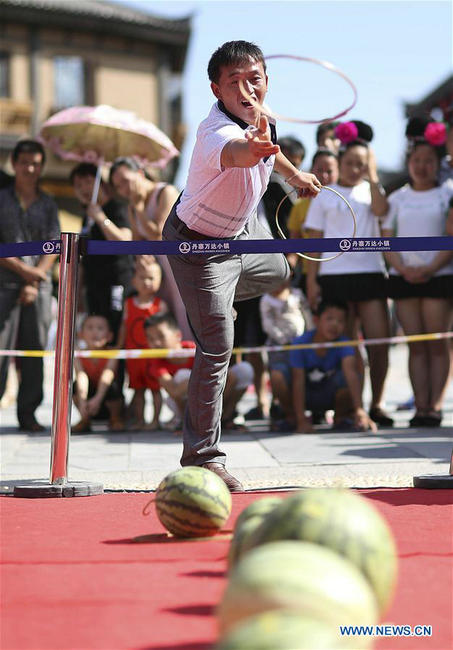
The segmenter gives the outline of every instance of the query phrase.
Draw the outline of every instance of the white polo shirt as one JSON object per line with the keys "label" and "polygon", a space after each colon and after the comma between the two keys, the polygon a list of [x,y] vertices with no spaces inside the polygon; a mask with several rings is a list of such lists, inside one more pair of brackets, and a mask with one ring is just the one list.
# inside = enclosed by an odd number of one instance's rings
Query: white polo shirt
{"label": "white polo shirt", "polygon": [[248,168],[223,168],[220,161],[223,147],[232,140],[244,138],[246,124],[238,118],[236,122],[220,109],[217,103],[212,107],[208,116],[199,126],[189,169],[187,183],[176,210],[179,218],[191,229],[214,238],[234,237],[242,231],[249,218],[256,210],[259,202],[267,187],[276,156],[270,156],[265,162],[262,158],[255,166]]}

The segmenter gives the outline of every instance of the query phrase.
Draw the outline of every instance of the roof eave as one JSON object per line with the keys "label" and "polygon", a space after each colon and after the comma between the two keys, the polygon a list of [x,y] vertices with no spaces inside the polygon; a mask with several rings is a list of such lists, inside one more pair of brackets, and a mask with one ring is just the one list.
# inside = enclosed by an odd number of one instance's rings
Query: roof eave
{"label": "roof eave", "polygon": [[41,26],[94,32],[138,40],[144,42],[172,46],[172,62],[176,71],[180,70],[183,65],[191,31],[191,18],[180,19],[173,28],[166,28],[161,25],[145,25],[129,23],[112,18],[108,20],[98,17],[73,14],[52,10],[38,8],[2,5],[2,23],[11,22],[25,24],[32,26]]}
{"label": "roof eave", "polygon": [[435,89],[417,102],[404,102],[405,113],[407,117],[411,116],[414,111],[424,111],[429,110],[439,102],[444,96],[444,95],[453,91],[453,75],[451,75]]}

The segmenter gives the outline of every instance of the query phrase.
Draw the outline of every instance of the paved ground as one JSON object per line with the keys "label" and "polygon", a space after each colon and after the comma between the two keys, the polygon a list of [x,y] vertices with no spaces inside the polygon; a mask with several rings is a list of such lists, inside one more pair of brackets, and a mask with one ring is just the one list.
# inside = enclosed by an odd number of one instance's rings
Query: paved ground
{"label": "paved ground", "polygon": [[[423,429],[407,428],[412,411],[396,411],[396,405],[409,397],[411,391],[406,371],[407,349],[402,344],[391,349],[391,365],[386,392],[386,406],[397,421],[394,429],[381,429],[378,434],[342,433],[329,432],[327,426],[319,427],[314,435],[275,434],[270,432],[265,421],[253,421],[247,433],[224,433],[222,445],[228,456],[228,467],[249,489],[291,486],[403,487],[412,485],[413,476],[421,474],[448,474],[453,442],[453,385],[448,386],[443,425],[440,429]],[[173,433],[134,432],[110,433],[100,424],[94,433],[72,437],[69,456],[69,479],[103,483],[106,489],[150,490],[156,487],[165,474],[179,466],[182,439]],[[50,434],[52,389],[52,360],[46,360],[46,399],[37,412],[38,419],[50,429],[42,435],[17,432],[14,403],[0,411],[2,466],[1,490],[8,493],[15,484],[34,479],[48,479],[50,459]],[[240,405],[240,411],[245,412],[254,405],[254,395],[249,393]],[[74,411],[73,423],[79,419]],[[365,401],[370,392],[366,386]]]}

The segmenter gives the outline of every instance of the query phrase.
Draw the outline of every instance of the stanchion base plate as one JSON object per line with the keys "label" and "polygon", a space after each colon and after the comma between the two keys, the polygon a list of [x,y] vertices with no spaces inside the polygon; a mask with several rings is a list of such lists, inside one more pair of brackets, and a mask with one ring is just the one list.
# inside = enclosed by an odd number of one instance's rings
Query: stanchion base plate
{"label": "stanchion base plate", "polygon": [[43,482],[38,481],[20,485],[14,486],[14,497],[29,498],[52,498],[75,497],[93,496],[103,494],[104,489],[102,484],[79,481],[70,481],[63,485],[55,485]]}
{"label": "stanchion base plate", "polygon": [[413,477],[413,483],[414,487],[426,489],[453,489],[453,475],[422,475]]}

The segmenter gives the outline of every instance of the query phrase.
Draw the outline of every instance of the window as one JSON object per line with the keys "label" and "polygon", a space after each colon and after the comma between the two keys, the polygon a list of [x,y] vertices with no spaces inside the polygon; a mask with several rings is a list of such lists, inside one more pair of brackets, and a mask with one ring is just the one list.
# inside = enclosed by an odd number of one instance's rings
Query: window
{"label": "window", "polygon": [[9,52],[0,52],[0,97],[10,97],[10,92],[9,65],[10,61]]}
{"label": "window", "polygon": [[85,84],[84,63],[81,57],[73,56],[58,56],[54,58],[54,99],[55,107],[60,109],[72,106],[81,105],[85,104]]}

